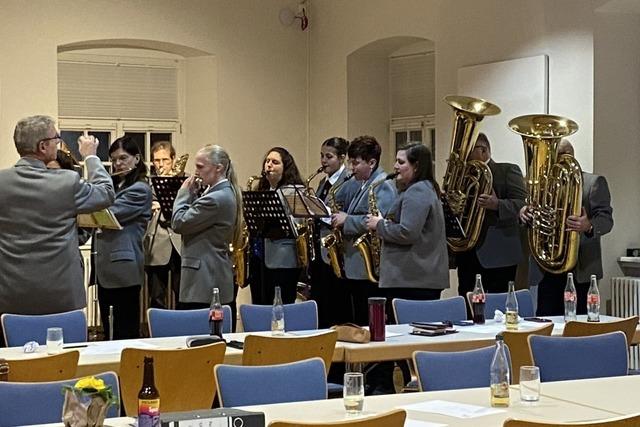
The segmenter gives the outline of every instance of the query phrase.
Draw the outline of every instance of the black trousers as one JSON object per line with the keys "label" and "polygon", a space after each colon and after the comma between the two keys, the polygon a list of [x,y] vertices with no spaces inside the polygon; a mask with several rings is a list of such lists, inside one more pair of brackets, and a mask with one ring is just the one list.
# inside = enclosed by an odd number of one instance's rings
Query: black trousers
{"label": "black trousers", "polygon": [[150,307],[155,308],[160,308],[165,309],[169,307],[170,300],[170,296],[167,291],[170,276],[171,278],[171,289],[175,297],[176,306],[179,298],[181,263],[181,258],[176,249],[172,245],[172,252],[168,264],[155,266],[147,266],[145,269],[147,273],[148,281],[150,303]]}
{"label": "black trousers", "polygon": [[141,286],[133,286],[121,288],[105,288],[98,284],[98,295],[101,318],[106,341],[109,337],[109,306],[113,306],[113,340],[124,339],[140,338],[140,292]]}
{"label": "black trousers", "polygon": [[495,268],[484,268],[478,259],[475,250],[471,250],[466,252],[461,253],[456,256],[456,261],[458,268],[458,294],[465,297],[467,292],[473,291],[475,284],[475,278],[476,274],[481,274],[484,291],[490,293],[503,293],[508,291],[508,282],[515,280],[517,265]]}
{"label": "black trousers", "polygon": [[290,304],[295,302],[297,293],[297,285],[301,272],[301,268],[283,268],[271,269],[265,266],[263,261],[256,257],[252,257],[250,268],[251,274],[250,287],[252,299],[252,304],[265,305],[269,305],[273,304],[276,286],[280,286],[282,299],[284,304]]}
{"label": "black trousers", "polygon": [[353,317],[353,312],[350,294],[343,279],[336,277],[331,266],[323,262],[319,253],[316,253],[316,258],[311,264],[310,268],[311,298],[316,301],[318,308],[319,328],[328,328],[334,325],[351,322]]}
{"label": "black trousers", "polygon": [[385,297],[385,292],[379,288],[377,284],[368,280],[361,280],[345,279],[344,281],[351,296],[353,311],[353,317],[351,321],[361,326],[368,326],[369,322],[368,317],[368,298],[373,297]]}
{"label": "black trousers", "polygon": [[[567,273],[561,274],[554,274],[546,272],[538,285],[537,306],[537,311],[536,315],[543,316],[564,315],[564,290],[566,285]],[[590,282],[576,282],[574,277],[574,283],[577,293],[577,301],[576,314],[587,314],[586,300]]]}

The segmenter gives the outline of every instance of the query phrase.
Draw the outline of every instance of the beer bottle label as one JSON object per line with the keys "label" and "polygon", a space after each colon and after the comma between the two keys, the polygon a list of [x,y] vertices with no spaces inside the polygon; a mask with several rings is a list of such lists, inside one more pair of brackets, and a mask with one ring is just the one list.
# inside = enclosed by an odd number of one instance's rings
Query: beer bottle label
{"label": "beer bottle label", "polygon": [[160,399],[138,399],[138,427],[160,427],[160,414],[159,409],[160,403]]}

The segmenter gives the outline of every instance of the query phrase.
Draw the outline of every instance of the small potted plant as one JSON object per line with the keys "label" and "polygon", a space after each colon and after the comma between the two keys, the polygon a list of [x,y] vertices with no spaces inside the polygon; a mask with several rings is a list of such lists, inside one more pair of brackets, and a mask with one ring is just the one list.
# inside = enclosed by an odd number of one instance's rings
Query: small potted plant
{"label": "small potted plant", "polygon": [[62,414],[62,419],[66,427],[99,427],[103,426],[107,411],[110,405],[118,403],[118,399],[113,393],[111,386],[107,386],[102,379],[91,376],[78,380],[74,386],[64,386],[63,389],[65,396]]}

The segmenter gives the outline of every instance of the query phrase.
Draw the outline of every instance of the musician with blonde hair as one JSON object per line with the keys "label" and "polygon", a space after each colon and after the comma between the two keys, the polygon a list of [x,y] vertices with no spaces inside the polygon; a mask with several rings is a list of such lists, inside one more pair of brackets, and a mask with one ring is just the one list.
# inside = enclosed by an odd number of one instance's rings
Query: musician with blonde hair
{"label": "musician with blonde hair", "polygon": [[195,157],[195,174],[185,180],[175,199],[171,224],[174,231],[182,236],[182,257],[181,284],[178,309],[206,308],[210,305],[213,288],[219,288],[221,303],[226,304],[234,301],[234,283],[232,262],[229,250],[229,243],[240,242],[242,210],[241,194],[232,162],[227,152],[219,145],[207,145],[198,151]]}

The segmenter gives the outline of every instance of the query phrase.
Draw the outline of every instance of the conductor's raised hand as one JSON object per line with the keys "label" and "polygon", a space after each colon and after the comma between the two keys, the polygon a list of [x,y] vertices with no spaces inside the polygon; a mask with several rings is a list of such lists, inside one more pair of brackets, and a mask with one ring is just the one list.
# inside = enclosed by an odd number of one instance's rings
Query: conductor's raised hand
{"label": "conductor's raised hand", "polygon": [[99,140],[93,136],[88,134],[88,130],[85,130],[82,136],[78,137],[78,143],[79,151],[83,159],[91,155],[96,155],[98,146],[99,144]]}

